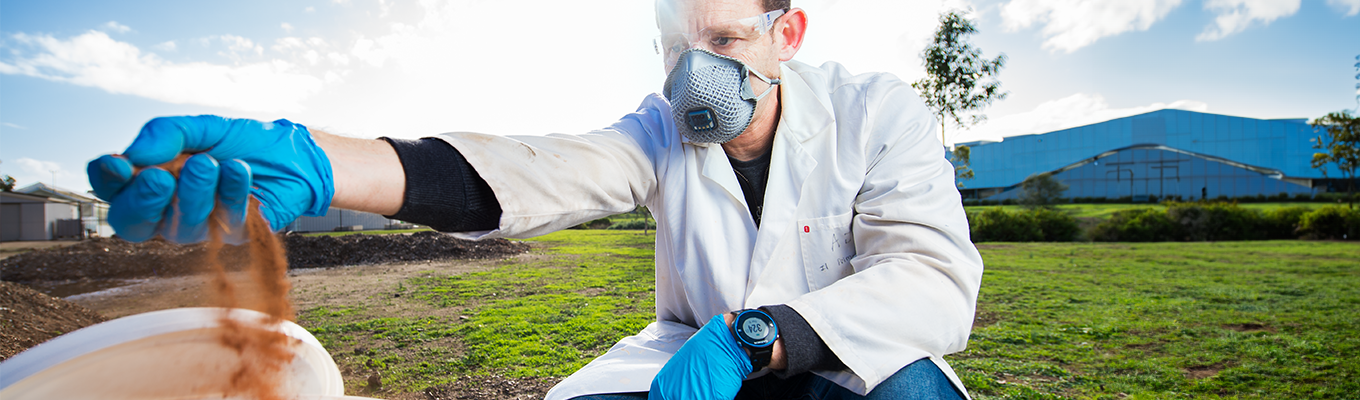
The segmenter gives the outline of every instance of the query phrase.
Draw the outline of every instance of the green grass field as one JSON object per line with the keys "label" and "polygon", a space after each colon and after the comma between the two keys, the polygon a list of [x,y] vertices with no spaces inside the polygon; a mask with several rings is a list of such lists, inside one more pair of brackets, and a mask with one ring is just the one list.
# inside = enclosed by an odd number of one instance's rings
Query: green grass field
{"label": "green grass field", "polygon": [[653,235],[644,235],[637,231],[569,230],[534,239],[548,247],[544,254],[531,256],[532,262],[504,262],[486,271],[453,275],[435,268],[415,278],[393,284],[388,292],[371,294],[368,303],[347,307],[302,309],[297,322],[313,333],[332,354],[338,364],[347,371],[347,391],[361,393],[366,389],[363,377],[373,372],[380,373],[385,395],[418,393],[428,387],[449,383],[468,375],[498,375],[510,377],[563,377],[583,366],[621,338],[639,331],[654,319]]}
{"label": "green grass field", "polygon": [[[980,247],[987,266],[980,295],[978,316],[968,350],[947,357],[977,399],[1138,398],[1357,398],[1360,386],[1360,292],[1360,245],[1353,243],[1294,241],[1125,244],[1115,243],[1067,243],[985,244]],[[565,376],[603,352],[617,340],[639,330],[653,319],[652,236],[633,231],[570,230],[534,239],[546,245],[546,252],[523,263],[505,262],[488,271],[450,276],[436,271],[392,285],[390,292],[373,296],[425,310],[403,316],[380,315],[362,305],[347,308],[303,310],[298,321],[320,338],[343,368],[381,371],[384,387],[408,393],[470,375]]]}
{"label": "green grass field", "polygon": [[980,296],[979,311],[968,350],[951,358],[970,390],[981,398],[1214,398],[1355,398],[1360,391],[1360,337],[1360,245],[1340,242],[1271,241],[1253,242],[1120,244],[992,244],[980,246],[987,265]]}

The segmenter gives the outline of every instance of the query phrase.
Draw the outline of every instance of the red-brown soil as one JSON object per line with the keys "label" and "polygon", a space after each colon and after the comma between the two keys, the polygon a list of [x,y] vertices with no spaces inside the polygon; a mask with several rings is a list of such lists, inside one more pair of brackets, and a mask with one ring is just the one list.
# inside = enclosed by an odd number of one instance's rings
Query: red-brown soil
{"label": "red-brown soil", "polygon": [[0,281],[0,360],[4,360],[29,348],[52,338],[106,320],[102,316],[74,303],[47,295],[20,284]]}

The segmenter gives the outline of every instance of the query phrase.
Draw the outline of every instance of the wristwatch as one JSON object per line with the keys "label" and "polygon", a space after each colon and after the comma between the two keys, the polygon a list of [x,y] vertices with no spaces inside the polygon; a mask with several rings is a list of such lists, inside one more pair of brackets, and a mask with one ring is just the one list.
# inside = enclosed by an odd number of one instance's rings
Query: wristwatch
{"label": "wristwatch", "polygon": [[774,342],[778,339],[778,329],[772,317],[763,311],[753,309],[739,311],[731,327],[732,333],[739,345],[747,352],[754,370],[759,370],[769,364],[771,360]]}

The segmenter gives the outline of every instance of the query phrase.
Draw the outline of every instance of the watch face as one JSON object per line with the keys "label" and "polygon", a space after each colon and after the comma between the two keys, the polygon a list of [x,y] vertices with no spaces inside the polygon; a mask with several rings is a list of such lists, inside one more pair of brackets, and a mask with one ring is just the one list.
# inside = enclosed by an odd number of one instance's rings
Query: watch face
{"label": "watch face", "polygon": [[757,318],[747,318],[742,324],[741,331],[753,341],[758,342],[766,338],[770,333],[765,322]]}
{"label": "watch face", "polygon": [[765,347],[771,345],[776,338],[776,328],[772,319],[766,314],[762,312],[754,310],[749,310],[738,315],[738,318],[734,325],[734,330],[740,341],[750,346],[759,347]]}

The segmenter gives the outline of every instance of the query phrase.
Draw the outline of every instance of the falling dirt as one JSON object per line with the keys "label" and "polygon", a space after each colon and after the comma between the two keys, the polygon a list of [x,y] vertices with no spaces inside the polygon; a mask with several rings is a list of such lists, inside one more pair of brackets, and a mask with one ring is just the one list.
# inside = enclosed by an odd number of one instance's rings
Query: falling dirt
{"label": "falling dirt", "polygon": [[[231,227],[222,209],[214,210],[209,219],[209,237],[202,265],[207,266],[213,276],[210,287],[214,288],[214,305],[223,309],[219,322],[223,329],[218,341],[224,346],[232,349],[239,355],[238,364],[230,379],[225,396],[242,396],[259,400],[281,400],[285,398],[281,388],[283,368],[292,360],[293,354],[289,348],[293,340],[279,330],[270,328],[294,319],[292,306],[288,296],[287,256],[277,237],[259,211],[260,203],[252,196],[249,201],[244,227]],[[245,229],[249,262],[244,268],[251,277],[250,286],[240,291],[228,277],[221,253],[224,244],[223,235],[231,233],[230,229]],[[240,307],[265,312],[266,318],[260,321],[242,321],[230,317],[230,309]],[[161,166],[177,178],[184,163],[191,155],[183,154],[174,160]]]}
{"label": "falling dirt", "polygon": [[[266,328],[293,318],[293,309],[288,297],[289,284],[286,275],[287,265],[286,255],[278,239],[258,212],[258,202],[252,199],[246,221],[250,262],[245,271],[252,277],[250,290],[238,290],[228,277],[219,255],[223,246],[222,229],[211,229],[205,262],[213,276],[210,286],[214,289],[215,305],[224,309],[220,322],[224,329],[220,339],[221,344],[236,351],[240,356],[238,365],[230,380],[227,396],[241,395],[260,400],[282,400],[285,396],[280,392],[281,372],[293,355],[289,348],[293,340],[279,331]],[[244,307],[263,312],[268,316],[265,321],[245,322],[230,318],[226,309]],[[213,213],[212,224],[220,228],[225,226],[220,213]]]}

